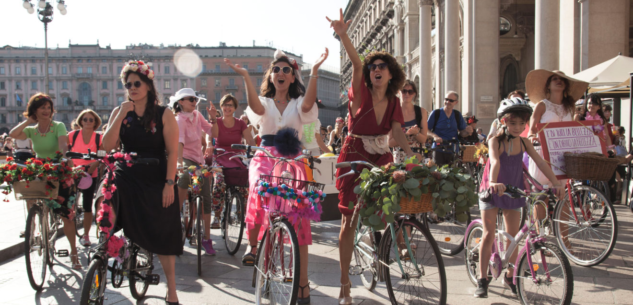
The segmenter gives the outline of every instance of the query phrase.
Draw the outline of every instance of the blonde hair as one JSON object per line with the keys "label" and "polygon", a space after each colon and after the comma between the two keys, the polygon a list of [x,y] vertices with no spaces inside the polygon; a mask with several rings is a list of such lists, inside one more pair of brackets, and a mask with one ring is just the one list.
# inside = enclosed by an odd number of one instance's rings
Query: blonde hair
{"label": "blonde hair", "polygon": [[100,117],[96,112],[91,109],[84,109],[78,116],[76,120],[76,124],[83,128],[83,115],[84,117],[87,113],[88,114],[92,115],[95,119],[94,131],[95,130],[97,130],[102,123],[102,121]]}

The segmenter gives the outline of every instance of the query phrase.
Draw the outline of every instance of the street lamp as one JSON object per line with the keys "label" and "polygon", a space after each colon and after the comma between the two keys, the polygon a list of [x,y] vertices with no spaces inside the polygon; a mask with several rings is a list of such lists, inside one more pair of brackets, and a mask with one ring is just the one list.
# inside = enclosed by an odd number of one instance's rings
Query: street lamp
{"label": "street lamp", "polygon": [[[53,18],[53,14],[54,10],[50,3],[45,0],[38,0],[38,19],[44,24],[45,34],[45,93],[49,95],[49,75],[48,71],[49,66],[48,59],[47,34],[47,27],[48,23],[52,22]],[[23,0],[23,6],[27,11],[30,15],[34,13],[34,6],[31,2],[31,0]],[[65,0],[57,0],[57,7],[61,14],[64,15],[67,13],[66,9]]]}

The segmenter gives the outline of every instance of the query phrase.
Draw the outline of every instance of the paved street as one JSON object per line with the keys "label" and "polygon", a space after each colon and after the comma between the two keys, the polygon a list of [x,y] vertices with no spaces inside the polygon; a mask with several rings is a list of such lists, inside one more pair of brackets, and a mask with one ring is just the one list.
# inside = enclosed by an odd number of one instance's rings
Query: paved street
{"label": "paved street", "polygon": [[[180,302],[184,304],[253,304],[255,291],[251,287],[252,268],[240,266],[241,251],[235,258],[227,255],[218,230],[213,230],[217,257],[203,257],[204,267],[203,277],[198,278],[196,274],[196,262],[193,248],[185,246],[185,254],[177,259],[177,279]],[[615,207],[620,222],[618,243],[610,258],[600,265],[592,268],[572,267],[575,281],[573,304],[633,304],[633,214],[626,207],[619,205]],[[69,270],[69,258],[61,258],[53,268],[42,293],[35,293],[28,283],[23,255],[0,263],[0,304],[74,304],[78,302],[81,282],[85,272],[77,272]],[[312,290],[312,304],[335,304],[339,289],[337,285],[339,276],[337,241],[339,226],[338,220],[313,224],[315,244],[310,248],[310,278]],[[448,304],[518,304],[515,298],[498,282],[492,284],[488,299],[475,299],[472,295],[475,288],[467,278],[463,262],[463,254],[452,257],[444,257],[447,273],[449,293]],[[368,292],[363,288],[359,278],[354,277],[352,292],[356,304],[389,304],[384,283],[379,283],[375,292]],[[5,213],[0,214],[0,230],[3,242],[17,236],[18,229],[4,228],[8,225],[21,222],[24,218],[22,208],[15,202],[5,203]],[[136,304],[164,304],[165,284],[161,266],[155,258],[157,272],[163,281],[159,286],[150,286],[146,298]],[[115,289],[108,284],[106,304],[129,304],[136,303],[130,294],[126,280],[121,288]],[[60,248],[66,247],[67,241],[63,238],[58,241]],[[85,265],[86,250],[81,249],[82,261]]]}

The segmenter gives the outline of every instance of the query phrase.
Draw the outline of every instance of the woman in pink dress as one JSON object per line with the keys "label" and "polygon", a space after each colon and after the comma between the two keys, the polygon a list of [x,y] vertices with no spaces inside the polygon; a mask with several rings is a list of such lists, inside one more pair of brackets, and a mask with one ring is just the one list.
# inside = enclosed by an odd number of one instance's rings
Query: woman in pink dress
{"label": "woman in pink dress", "polygon": [[[408,145],[408,141],[401,127],[404,123],[400,102],[396,95],[403,86],[406,79],[404,73],[394,57],[385,52],[373,52],[368,54],[362,62],[346,32],[352,20],[344,21],[343,13],[341,8],[339,20],[330,20],[331,26],[339,37],[352,63],[352,88],[349,92],[349,134],[346,138],[337,162],[364,160],[379,166],[387,164],[393,161],[388,142],[388,135],[390,131],[397,144],[403,149],[407,157],[415,156],[422,161],[422,156],[413,153]],[[357,196],[353,191],[355,186],[360,182],[357,174],[336,180],[336,186],[339,191],[339,209],[343,215],[339,240],[339,249],[341,273],[341,288],[339,296],[339,304],[352,304],[350,293],[351,285],[348,272],[350,263],[352,257],[354,234],[358,217],[352,217],[353,211],[348,208],[350,203],[356,204]],[[337,177],[348,172],[349,168],[337,169]]]}

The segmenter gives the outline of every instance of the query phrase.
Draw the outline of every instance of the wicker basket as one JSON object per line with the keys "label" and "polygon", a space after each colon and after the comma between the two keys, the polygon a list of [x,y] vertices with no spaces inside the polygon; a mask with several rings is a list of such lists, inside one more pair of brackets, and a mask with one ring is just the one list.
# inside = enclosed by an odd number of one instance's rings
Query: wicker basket
{"label": "wicker basket", "polygon": [[477,150],[477,146],[473,145],[466,145],[462,147],[463,149],[462,161],[465,162],[477,162],[478,160],[475,156],[475,154]]}
{"label": "wicker basket", "polygon": [[433,211],[432,204],[432,193],[426,193],[421,195],[420,201],[416,201],[412,198],[400,198],[400,204],[401,210],[397,213],[406,214],[412,214],[425,213]]}
{"label": "wicker basket", "polygon": [[619,158],[608,158],[601,154],[595,153],[584,153],[580,154],[566,153],[564,155],[565,160],[566,174],[569,178],[580,180],[607,181],[611,178],[616,168],[623,161]]}
{"label": "wicker basket", "polygon": [[[55,188],[48,190],[46,189],[47,181],[30,181],[27,189],[26,185],[27,185],[25,181],[19,181],[21,182],[16,182],[12,185],[16,200],[31,199],[58,198],[59,182],[52,182]],[[45,192],[49,192],[48,196]]]}

